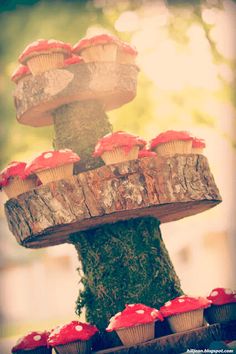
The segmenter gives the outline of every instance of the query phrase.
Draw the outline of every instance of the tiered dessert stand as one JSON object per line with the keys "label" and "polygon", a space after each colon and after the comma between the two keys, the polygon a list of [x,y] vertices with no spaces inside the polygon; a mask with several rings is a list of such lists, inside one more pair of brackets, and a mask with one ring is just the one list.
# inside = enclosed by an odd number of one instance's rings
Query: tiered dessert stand
{"label": "tiered dessert stand", "polygon": [[217,324],[178,334],[171,334],[165,324],[158,324],[156,330],[156,339],[131,348],[124,348],[115,334],[107,334],[105,330],[110,317],[123,309],[125,304],[139,302],[158,308],[168,300],[183,294],[180,284],[164,244],[159,227],[160,223],[170,222],[205,211],[221,202],[221,198],[209,168],[207,158],[202,155],[177,155],[168,158],[152,157],[106,166],[99,160],[91,156],[97,141],[106,134],[112,131],[112,127],[105,112],[117,108],[135,98],[138,70],[135,65],[119,64],[115,62],[78,63],[62,69],[54,69],[35,76],[29,76],[21,80],[14,93],[15,104],[18,122],[36,127],[53,124],[55,130],[54,149],[69,148],[80,155],[81,160],[75,167],[73,177],[43,185],[9,200],[5,203],[5,210],[10,230],[22,246],[30,248],[46,247],[66,243],[74,244],[82,264],[84,290],[80,293],[77,305],[77,313],[85,305],[87,320],[97,325],[102,333],[94,345],[94,350],[100,353],[180,353],[189,348],[205,348],[214,340],[235,338],[235,329],[232,323],[222,325]]}

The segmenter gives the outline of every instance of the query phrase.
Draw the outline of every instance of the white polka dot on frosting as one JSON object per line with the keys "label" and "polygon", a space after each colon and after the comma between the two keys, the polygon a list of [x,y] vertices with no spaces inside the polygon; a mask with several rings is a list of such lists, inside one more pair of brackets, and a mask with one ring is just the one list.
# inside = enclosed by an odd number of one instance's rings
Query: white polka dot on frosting
{"label": "white polka dot on frosting", "polygon": [[130,304],[127,306],[131,307],[135,306],[135,304]]}
{"label": "white polka dot on frosting", "polygon": [[42,156],[46,159],[51,158],[53,155],[53,153],[46,153]]}
{"label": "white polka dot on frosting", "polygon": [[144,314],[144,310],[136,310],[135,312],[138,314]]}
{"label": "white polka dot on frosting", "polygon": [[79,332],[83,330],[83,327],[81,325],[77,325],[75,328],[75,330]]}
{"label": "white polka dot on frosting", "polygon": [[187,297],[185,296],[187,295],[183,295],[179,296],[179,298]]}
{"label": "white polka dot on frosting", "polygon": [[218,295],[218,291],[212,291],[210,295],[210,296],[214,296],[213,297]]}
{"label": "white polka dot on frosting", "polygon": [[184,302],[186,301],[183,299],[180,299],[177,301],[181,303]]}
{"label": "white polka dot on frosting", "polygon": [[114,317],[115,319],[121,315],[121,312],[118,312],[118,313],[114,315]]}
{"label": "white polka dot on frosting", "polygon": [[225,294],[229,294],[227,295],[233,294],[232,290],[230,289],[225,289]]}
{"label": "white polka dot on frosting", "polygon": [[165,303],[165,307],[166,305],[167,307],[171,305],[171,301],[169,301]]}
{"label": "white polka dot on frosting", "polygon": [[151,313],[152,318],[153,317],[157,317],[155,316],[159,313],[158,312],[157,310],[153,310]]}
{"label": "white polka dot on frosting", "polygon": [[38,341],[41,340],[41,336],[39,335],[35,335],[33,338],[34,341]]}

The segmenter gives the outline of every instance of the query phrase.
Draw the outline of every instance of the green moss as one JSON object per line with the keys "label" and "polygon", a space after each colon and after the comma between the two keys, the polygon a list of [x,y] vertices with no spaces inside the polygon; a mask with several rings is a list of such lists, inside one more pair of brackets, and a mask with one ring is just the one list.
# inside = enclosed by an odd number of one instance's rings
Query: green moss
{"label": "green moss", "polygon": [[151,217],[145,217],[102,226],[98,228],[77,233],[71,236],[71,239],[77,249],[79,258],[82,264],[83,277],[81,281],[84,286],[84,290],[80,291],[76,307],[76,311],[79,315],[83,307],[86,306],[86,316],[88,321],[94,323],[102,330],[107,326],[109,318],[123,309],[126,303],[135,303],[140,302],[150,306],[159,308],[166,301],[182,294],[179,280],[175,272],[167,251],[163,242],[159,228],[159,221]]}

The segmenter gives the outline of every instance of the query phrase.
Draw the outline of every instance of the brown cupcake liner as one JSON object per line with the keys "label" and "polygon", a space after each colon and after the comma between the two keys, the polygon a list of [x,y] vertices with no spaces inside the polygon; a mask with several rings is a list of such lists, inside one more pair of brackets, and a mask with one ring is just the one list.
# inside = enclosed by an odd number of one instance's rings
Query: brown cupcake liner
{"label": "brown cupcake liner", "polygon": [[124,346],[130,346],[145,342],[149,340],[154,339],[155,335],[155,322],[144,324],[118,329],[116,331],[117,333]]}
{"label": "brown cupcake liner", "polygon": [[205,149],[201,148],[193,148],[192,146],[192,150],[191,153],[194,154],[203,154],[203,150]]}
{"label": "brown cupcake liner", "polygon": [[127,154],[122,147],[120,148],[114,148],[113,150],[104,152],[101,156],[106,165],[114,164],[123,162],[136,159],[138,158],[139,147],[136,144]]}
{"label": "brown cupcake liner", "polygon": [[117,55],[117,59],[116,61],[120,64],[124,64],[135,65],[135,56],[126,52],[122,50],[118,49]]}
{"label": "brown cupcake liner", "polygon": [[190,311],[171,316],[167,317],[167,320],[172,331],[173,332],[181,332],[190,330],[196,328],[202,327],[204,324],[203,309],[199,309],[199,310]]}
{"label": "brown cupcake liner", "polygon": [[52,352],[52,348],[42,347],[37,347],[37,348],[26,350],[21,350],[14,353],[16,354],[51,354]]}
{"label": "brown cupcake liner", "polygon": [[205,309],[204,314],[206,319],[209,324],[226,322],[227,321],[231,321],[236,320],[236,303],[227,303],[229,304],[219,305],[212,305],[209,308]]}
{"label": "brown cupcake liner", "polygon": [[83,354],[87,354],[91,353],[91,342],[90,340],[84,341],[78,340],[80,341],[77,341],[61,345],[55,346],[54,349],[58,354],[79,354],[77,353]]}
{"label": "brown cupcake liner", "polygon": [[39,53],[36,55],[32,57],[27,60],[27,64],[32,74],[35,75],[42,73],[48,70],[53,69],[60,68],[64,66],[64,62],[65,56],[62,52],[50,52],[46,54]]}
{"label": "brown cupcake liner", "polygon": [[100,44],[92,46],[89,47],[82,50],[80,54],[82,58],[83,58],[85,62],[114,62],[116,61],[117,53],[117,45],[113,43],[110,43],[106,44]]}
{"label": "brown cupcake liner", "polygon": [[161,156],[170,156],[176,154],[190,154],[192,151],[192,142],[191,140],[187,141],[181,140],[174,140],[169,142],[160,144],[155,147],[154,149],[157,154]]}
{"label": "brown cupcake liner", "polygon": [[35,171],[35,173],[43,184],[50,183],[48,182],[56,181],[62,179],[70,178],[73,174],[73,163],[68,164],[64,165],[63,165],[55,167],[56,168],[51,168],[43,170]]}
{"label": "brown cupcake liner", "polygon": [[36,188],[36,177],[34,176],[31,177],[31,176],[23,180],[17,176],[10,178],[8,185],[4,186],[3,189],[4,191],[8,197],[9,198],[16,198],[17,196],[30,190]]}

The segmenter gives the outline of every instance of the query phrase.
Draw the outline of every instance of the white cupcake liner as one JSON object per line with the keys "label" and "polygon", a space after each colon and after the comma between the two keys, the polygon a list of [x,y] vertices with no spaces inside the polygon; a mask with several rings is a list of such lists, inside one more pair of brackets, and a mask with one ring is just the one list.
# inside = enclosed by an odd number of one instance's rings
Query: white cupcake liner
{"label": "white cupcake liner", "polygon": [[229,304],[217,305],[212,305],[209,308],[205,309],[204,314],[208,323],[212,324],[215,323],[220,323],[228,321],[232,321],[236,320],[236,303],[227,303]]}
{"label": "white cupcake liner", "polygon": [[192,150],[191,153],[194,154],[203,154],[203,150],[205,149],[201,148],[193,148],[192,146]]}
{"label": "white cupcake liner", "polygon": [[100,44],[89,47],[82,50],[80,54],[82,58],[83,58],[85,62],[114,62],[116,61],[117,53],[117,45],[113,43],[109,43],[107,44]]}
{"label": "white cupcake liner", "polygon": [[154,339],[155,335],[155,322],[150,322],[152,323],[148,323],[119,329],[116,330],[117,333],[124,346],[130,346],[145,342],[149,340]]}
{"label": "white cupcake liner", "polygon": [[106,165],[109,165],[123,162],[136,159],[138,158],[139,146],[135,145],[137,146],[132,147],[130,151],[128,153],[124,151],[124,150],[122,147],[118,148],[114,148],[113,150],[104,152],[101,156]]}
{"label": "white cupcake liner", "polygon": [[26,192],[32,189],[36,188],[36,177],[31,176],[23,180],[17,176],[15,176],[10,178],[8,185],[4,186],[3,189],[3,190],[9,198],[14,198],[21,194]]}
{"label": "white cupcake liner", "polygon": [[120,64],[126,64],[135,65],[135,56],[122,50],[118,49],[117,54],[117,59],[116,61]]}
{"label": "white cupcake liner", "polygon": [[190,311],[171,316],[167,317],[167,320],[172,331],[173,332],[181,332],[186,331],[197,328],[202,327],[204,324],[203,309],[197,309],[199,310]]}
{"label": "white cupcake liner", "polygon": [[71,163],[69,164],[63,165],[52,168],[47,168],[49,169],[35,171],[35,173],[43,184],[50,183],[48,182],[56,181],[62,179],[70,178],[73,174],[73,163]]}
{"label": "white cupcake liner", "polygon": [[91,353],[91,342],[90,340],[84,341],[79,340],[74,342],[64,344],[62,345],[55,346],[54,349],[58,354],[79,354],[77,353],[83,354],[87,354]]}
{"label": "white cupcake liner", "polygon": [[64,62],[65,56],[62,52],[51,52],[46,53],[37,53],[39,54],[32,57],[27,60],[27,64],[32,74],[35,75],[42,73],[48,70],[53,69],[60,68],[64,66]]}
{"label": "white cupcake liner", "polygon": [[186,141],[182,140],[175,140],[168,142],[157,145],[154,149],[156,153],[160,156],[169,156],[177,154],[191,154],[192,150],[192,141],[190,140]]}

